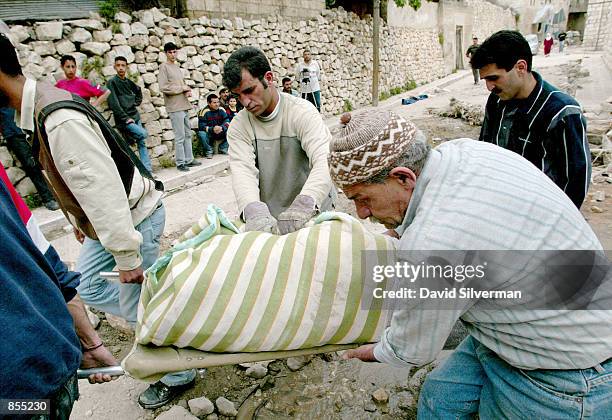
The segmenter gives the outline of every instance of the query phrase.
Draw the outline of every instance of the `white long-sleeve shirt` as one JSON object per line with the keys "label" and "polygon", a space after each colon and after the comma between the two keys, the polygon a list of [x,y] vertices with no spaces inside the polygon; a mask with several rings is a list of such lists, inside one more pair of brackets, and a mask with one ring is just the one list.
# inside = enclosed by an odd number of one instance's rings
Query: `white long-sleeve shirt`
{"label": "white long-sleeve shirt", "polygon": [[[139,267],[143,262],[139,251],[143,238],[135,227],[154,211],[158,205],[163,192],[155,190],[153,182],[144,178],[135,169],[130,195],[127,197],[116,165],[111,157],[111,151],[97,124],[89,119],[86,115],[74,110],[60,109],[50,114],[45,121],[45,125],[50,151],[57,169],[68,187],[89,219],[103,247],[112,254],[119,270],[131,270]],[[34,118],[36,82],[27,78],[24,86],[21,110],[16,115],[17,124],[24,130],[34,131]],[[72,219],[71,224],[76,225]]]}
{"label": "white long-sleeve shirt", "polygon": [[[431,255],[437,250],[514,250],[516,254],[508,253],[510,258],[518,257],[519,251],[572,250],[601,250],[601,244],[584,218],[566,195],[531,163],[514,153],[496,146],[468,139],[460,139],[445,143],[433,150],[417,180],[403,223],[396,231],[400,234],[399,249]],[[400,306],[393,314],[391,323],[374,349],[376,360],[400,366],[430,363],[440,351],[457,320],[462,319],[471,335],[511,365],[524,369],[582,369],[592,367],[612,356],[612,310],[570,310],[553,307],[499,307],[489,311],[485,301],[476,299],[456,299],[453,306],[432,310],[423,310],[423,306],[411,307],[410,302],[397,302]],[[536,292],[550,286],[555,281],[547,276],[546,270],[538,270],[523,278],[519,276],[517,283],[503,284],[507,288],[522,284],[524,291]],[[609,296],[599,296],[610,300],[611,287],[603,285],[598,291]]]}

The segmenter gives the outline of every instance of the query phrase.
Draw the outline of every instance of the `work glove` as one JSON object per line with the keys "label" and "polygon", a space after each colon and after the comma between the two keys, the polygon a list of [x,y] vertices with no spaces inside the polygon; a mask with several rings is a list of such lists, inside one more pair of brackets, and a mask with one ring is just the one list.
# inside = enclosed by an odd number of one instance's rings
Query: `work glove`
{"label": "work glove", "polygon": [[277,220],[271,215],[267,205],[259,201],[248,204],[243,211],[243,215],[246,223],[245,226],[245,231],[258,231],[272,233],[276,233],[277,229]]}
{"label": "work glove", "polygon": [[278,234],[282,235],[293,232],[301,228],[313,217],[318,213],[315,201],[312,197],[299,194],[294,200],[290,207],[288,208],[278,216]]}

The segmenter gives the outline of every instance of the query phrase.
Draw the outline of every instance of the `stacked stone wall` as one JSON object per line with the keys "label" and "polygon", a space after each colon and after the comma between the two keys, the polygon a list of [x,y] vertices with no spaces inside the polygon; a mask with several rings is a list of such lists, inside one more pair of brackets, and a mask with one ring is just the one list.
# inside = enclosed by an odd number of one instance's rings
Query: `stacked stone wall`
{"label": "stacked stone wall", "polygon": [[469,0],[468,3],[472,7],[474,12],[473,29],[474,33],[470,35],[470,38],[475,35],[479,38],[479,42],[482,42],[491,34],[501,29],[516,29],[516,21],[510,10],[511,9],[506,9],[483,0]]}
{"label": "stacked stone wall", "polygon": [[585,27],[585,31],[583,39],[583,45],[585,49],[596,50],[604,50],[609,53],[612,49],[612,1],[599,1],[589,2]]}
{"label": "stacked stone wall", "polygon": [[[322,96],[324,113],[328,115],[342,112],[348,102],[354,108],[371,102],[372,42],[372,18],[362,19],[341,9],[327,10],[312,20],[291,21],[276,15],[264,19],[248,20],[237,17],[233,19],[210,19],[206,17],[175,19],[156,9],[127,14],[119,12],[113,25],[106,25],[98,18],[59,22],[38,22],[29,26],[12,25],[10,36],[16,46],[25,75],[36,79],[54,82],[62,75],[59,60],[64,53],[74,55],[81,70],[85,67],[97,69],[86,75],[94,84],[103,84],[116,73],[112,66],[116,55],[127,57],[129,73],[143,89],[143,102],[140,108],[143,123],[149,134],[147,143],[154,167],[173,158],[173,133],[157,80],[159,65],[166,60],[162,45],[174,41],[180,48],[177,58],[188,85],[192,87],[194,108],[191,112],[192,126],[196,126],[196,111],[205,104],[205,96],[222,88],[222,67],[232,51],[244,45],[253,45],[262,49],[270,59],[277,81],[286,76],[293,76],[293,70],[305,49],[309,49],[323,68]],[[443,77],[442,54],[435,30],[410,30],[403,28],[389,28],[383,24],[381,31],[381,93],[412,81],[421,84]],[[22,172],[12,170],[14,184],[24,183],[20,191],[25,196],[35,191]],[[11,167],[14,163],[3,144],[0,150],[4,167]],[[112,114],[104,103],[102,114],[113,123]]]}

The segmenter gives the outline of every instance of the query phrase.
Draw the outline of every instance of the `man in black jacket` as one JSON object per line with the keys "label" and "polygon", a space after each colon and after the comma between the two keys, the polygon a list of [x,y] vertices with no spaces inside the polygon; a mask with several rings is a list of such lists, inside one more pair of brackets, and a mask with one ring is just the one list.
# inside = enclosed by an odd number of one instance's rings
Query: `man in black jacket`
{"label": "man in black jacket", "polygon": [[586,134],[586,123],[581,107],[575,99],[546,82],[539,74],[531,70],[532,54],[528,43],[519,32],[504,30],[491,35],[474,53],[471,60],[472,67],[480,70],[480,77],[485,80],[487,88],[491,92],[486,105],[485,116],[479,140],[493,143],[522,155],[542,171],[580,208],[588,190],[591,172],[591,159]]}
{"label": "man in black jacket", "polygon": [[108,102],[110,107],[113,112],[116,125],[119,130],[124,133],[128,140],[133,139],[137,143],[139,152],[140,159],[145,167],[152,172],[151,162],[147,151],[146,140],[148,133],[143,127],[141,122],[139,113],[136,107],[142,103],[142,93],[140,87],[126,77],[127,65],[127,59],[122,56],[116,56],[114,65],[117,75],[110,79],[107,86],[112,93],[109,97]]}

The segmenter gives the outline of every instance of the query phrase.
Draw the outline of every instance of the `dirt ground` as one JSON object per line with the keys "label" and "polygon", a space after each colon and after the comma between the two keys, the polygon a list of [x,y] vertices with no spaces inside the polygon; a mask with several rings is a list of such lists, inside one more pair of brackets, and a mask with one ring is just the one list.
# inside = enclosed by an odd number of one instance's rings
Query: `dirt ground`
{"label": "dirt ground", "polygon": [[[110,384],[92,386],[81,380],[82,394],[88,396],[78,401],[72,418],[152,419],[174,405],[187,406],[187,400],[203,396],[212,401],[221,396],[233,401],[237,409],[242,406],[238,418],[281,419],[291,418],[360,419],[380,418],[385,419],[415,418],[419,387],[432,366],[415,371],[398,369],[379,364],[366,364],[355,361],[341,361],[337,353],[314,356],[305,366],[292,372],[285,361],[274,361],[268,365],[268,374],[260,380],[247,376],[243,367],[231,366],[212,368],[201,374],[194,387],[170,404],[154,411],[143,410],[136,404],[137,396],[148,386],[128,378],[121,378]],[[425,133],[434,146],[447,140],[462,137],[477,138],[481,127],[467,124],[464,120],[431,115],[426,108],[441,108],[447,105],[450,97],[454,95],[474,104],[483,104],[487,94],[482,85],[475,87],[467,77],[448,88],[448,93],[432,97],[427,103],[406,107],[396,106],[398,112],[414,121]],[[581,211],[602,242],[605,249],[612,250],[612,178],[599,174],[602,168],[596,168],[597,173]],[[134,335],[112,328],[102,313],[99,332],[107,346],[119,360],[130,351]],[[227,174],[223,174],[207,184],[192,189],[188,194],[194,205],[204,206],[215,194],[211,188],[229,189]],[[168,249],[172,243],[192,222],[169,220],[162,242],[162,251]],[[558,84],[566,81],[567,68],[561,65],[538,68],[548,81]],[[355,215],[354,205],[340,193],[336,210]],[[375,402],[373,392],[382,390],[388,395],[388,402]],[[365,221],[371,230],[382,232],[384,227]],[[166,200],[181,200],[180,195],[188,192],[180,192]],[[232,217],[236,216],[235,209],[227,213]],[[589,79],[581,82],[588,89]],[[206,418],[211,420],[218,418],[215,414]],[[601,202],[601,194],[597,191],[603,191],[605,198]],[[113,400],[110,405],[103,400]]]}

